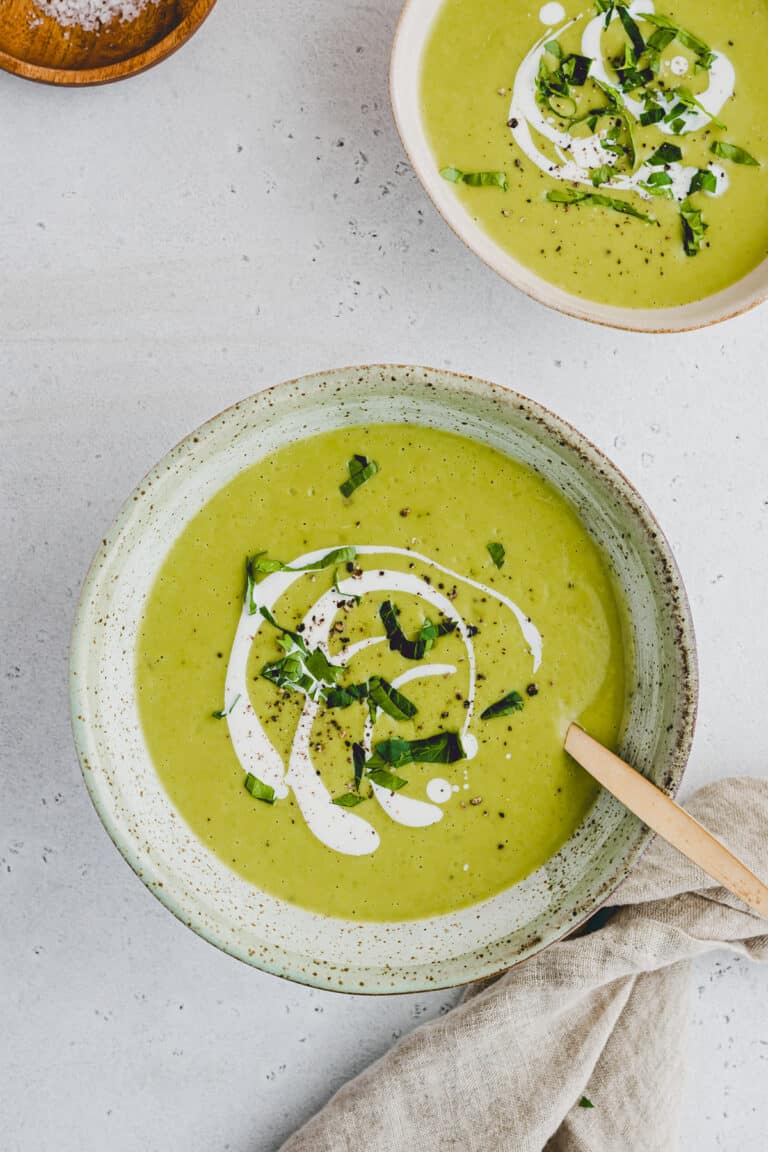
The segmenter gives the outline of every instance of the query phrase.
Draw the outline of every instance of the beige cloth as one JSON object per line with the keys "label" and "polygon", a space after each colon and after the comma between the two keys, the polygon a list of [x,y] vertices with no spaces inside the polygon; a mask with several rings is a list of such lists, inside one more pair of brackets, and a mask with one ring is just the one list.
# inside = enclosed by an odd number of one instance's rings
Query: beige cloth
{"label": "beige cloth", "polygon": [[[557,943],[490,984],[473,986],[453,1012],[416,1030],[335,1095],[326,1107],[283,1145],[282,1152],[538,1152],[652,1152],[674,1152],[684,1066],[689,962],[696,956],[724,947],[756,960],[768,961],[768,925],[658,838],[612,901],[618,909],[604,926],[590,934]],[[690,811],[725,841],[761,876],[768,874],[768,780],[729,779],[700,790],[688,805]],[[577,1105],[583,1093],[595,1104],[591,1110]]]}

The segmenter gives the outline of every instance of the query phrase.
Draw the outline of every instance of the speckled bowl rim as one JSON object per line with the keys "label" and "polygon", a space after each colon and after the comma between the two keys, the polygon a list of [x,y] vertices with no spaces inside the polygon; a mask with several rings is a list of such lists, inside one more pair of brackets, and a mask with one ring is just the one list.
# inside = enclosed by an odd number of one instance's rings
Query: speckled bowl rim
{"label": "speckled bowl rim", "polygon": [[573,933],[607,903],[636,865],[656,834],[639,822],[633,844],[625,849],[614,873],[604,878],[591,906],[567,922],[545,942],[535,942],[526,953],[499,967],[478,966],[478,971],[464,978],[436,983],[410,981],[405,987],[371,983],[363,987],[341,986],[325,975],[312,976],[229,945],[195,917],[192,908],[152,881],[138,855],[133,838],[114,825],[101,803],[94,772],[99,763],[91,758],[87,726],[80,721],[81,695],[80,659],[88,650],[88,634],[85,630],[86,609],[102,558],[119,539],[134,509],[136,498],[156,474],[160,474],[188,444],[244,405],[267,406],[273,393],[292,388],[312,388],[322,381],[347,373],[417,373],[439,377],[442,386],[458,395],[483,393],[539,422],[547,433],[575,448],[589,467],[613,483],[621,497],[642,524],[674,589],[672,613],[683,658],[682,705],[677,741],[664,778],[664,792],[676,796],[690,755],[696,721],[699,689],[698,662],[693,621],[683,580],[666,536],[637,489],[603,451],[575,427],[543,405],[510,388],[477,377],[448,370],[392,362],[338,367],[297,377],[268,386],[226,407],[182,438],[142,478],[120,508],[85,574],[74,617],[70,643],[69,674],[70,713],[73,737],[83,779],[96,812],[118,851],[145,886],[178,920],[221,951],[260,970],[303,985],[341,993],[361,995],[409,994],[458,987],[498,976]]}
{"label": "speckled bowl rim", "polygon": [[693,331],[736,318],[768,300],[768,257],[736,282],[719,291],[687,304],[655,309],[621,307],[590,301],[567,291],[533,272],[507,252],[476,223],[458,199],[453,188],[442,181],[431,153],[429,162],[422,157],[421,142],[406,120],[401,93],[400,61],[408,42],[408,23],[414,11],[427,3],[441,4],[444,0],[405,0],[399,15],[391,49],[389,75],[389,93],[394,122],[407,158],[431,203],[458,238],[486,265],[508,283],[543,305],[573,318],[616,329],[651,334],[667,334]]}

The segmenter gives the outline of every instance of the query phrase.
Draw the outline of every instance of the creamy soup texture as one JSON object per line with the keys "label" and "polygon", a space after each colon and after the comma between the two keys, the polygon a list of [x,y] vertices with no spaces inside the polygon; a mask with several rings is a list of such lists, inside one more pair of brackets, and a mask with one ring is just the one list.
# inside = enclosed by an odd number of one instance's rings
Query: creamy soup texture
{"label": "creamy soup texture", "polygon": [[659,1],[527,4],[517,0],[445,0],[423,56],[422,109],[436,164],[474,218],[504,249],[544,278],[579,296],[621,306],[654,308],[687,303],[724,288],[757,266],[768,254],[768,127],[764,114],[762,46],[768,38],[767,0],[676,0],[666,7]]}
{"label": "creamy soup texture", "polygon": [[150,754],[172,801],[198,838],[240,875],[278,897],[327,914],[362,920],[407,919],[443,913],[490,897],[542,867],[582,822],[596,794],[592,782],[561,750],[567,724],[577,718],[608,744],[617,742],[623,720],[628,666],[625,613],[607,562],[572,507],[532,470],[484,445],[455,435],[408,425],[377,425],[328,432],[283,448],[238,475],[195,516],[172,547],[149,596],[137,644],[136,679],[141,720]]}

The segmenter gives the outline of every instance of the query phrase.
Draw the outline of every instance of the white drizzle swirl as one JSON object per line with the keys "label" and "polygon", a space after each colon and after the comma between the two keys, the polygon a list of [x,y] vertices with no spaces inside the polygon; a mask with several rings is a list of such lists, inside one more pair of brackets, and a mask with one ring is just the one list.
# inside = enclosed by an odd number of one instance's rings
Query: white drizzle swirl
{"label": "white drizzle swirl", "polygon": [[[320,705],[306,696],[289,755],[288,771],[249,701],[247,678],[248,659],[253,640],[265,621],[260,614],[251,615],[244,604],[229,658],[224,697],[243,701],[226,716],[233,747],[243,769],[274,788],[277,800],[287,798],[290,789],[311,832],[331,850],[350,855],[367,855],[379,847],[380,837],[371,824],[355,812],[332,804],[332,796],[313,766],[311,751],[312,730]],[[340,581],[336,590],[325,591],[304,615],[302,636],[308,648],[319,648],[329,655],[328,641],[340,598],[365,595],[374,592],[406,593],[419,597],[454,622],[466,649],[468,670],[467,707],[461,735],[468,760],[477,754],[477,742],[469,730],[474,712],[476,672],[474,648],[468,626],[449,599],[430,584],[412,573],[394,570],[373,569]],[[532,621],[511,599],[481,583],[461,575],[422,554],[403,548],[366,545],[357,547],[357,554],[404,556],[428,566],[497,600],[513,613],[531,656],[533,673],[541,666],[542,638]],[[376,800],[393,821],[411,827],[427,827],[443,818],[441,806],[372,784]],[[304,574],[296,571],[271,573],[258,584],[258,603],[272,612],[281,596]],[[408,669],[393,681],[394,688],[424,676],[450,676],[458,671],[454,665],[430,663]],[[334,658],[336,663],[346,664],[357,652],[386,640],[384,635],[361,640]],[[322,558],[326,550],[316,550],[294,559],[290,566],[298,570]],[[372,748],[373,724],[367,718],[362,742],[368,756]]]}

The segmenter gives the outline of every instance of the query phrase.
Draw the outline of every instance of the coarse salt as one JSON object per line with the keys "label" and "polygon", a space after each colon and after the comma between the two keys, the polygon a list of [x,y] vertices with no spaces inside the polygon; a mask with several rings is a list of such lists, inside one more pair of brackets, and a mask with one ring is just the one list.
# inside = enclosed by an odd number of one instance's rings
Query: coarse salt
{"label": "coarse salt", "polygon": [[158,0],[35,0],[38,9],[64,27],[79,26],[88,31],[92,31],[113,21],[128,22],[137,18],[149,2],[156,3]]}

